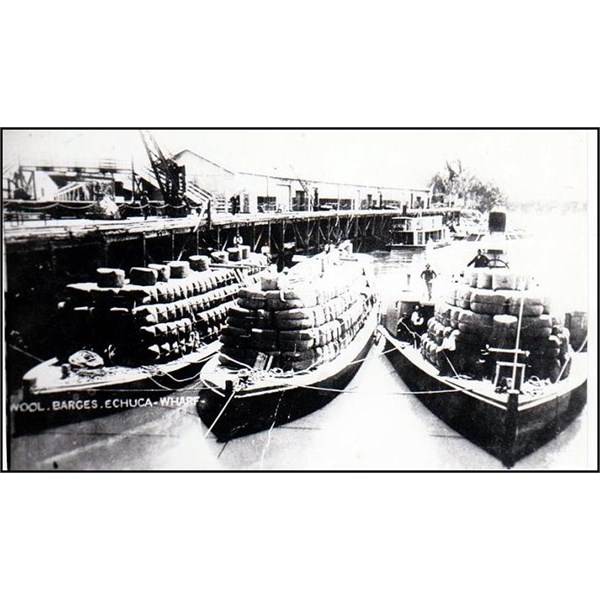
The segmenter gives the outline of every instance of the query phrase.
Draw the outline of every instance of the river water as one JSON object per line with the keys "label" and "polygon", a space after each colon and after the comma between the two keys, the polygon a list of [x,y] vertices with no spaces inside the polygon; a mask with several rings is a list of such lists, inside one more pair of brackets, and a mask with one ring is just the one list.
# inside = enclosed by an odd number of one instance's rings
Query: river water
{"label": "river water", "polygon": [[[501,463],[454,432],[426,409],[408,389],[386,358],[380,341],[372,349],[360,370],[344,391],[322,409],[289,424],[222,444],[217,442],[198,418],[194,403],[177,401],[183,395],[194,396],[194,389],[173,396],[173,405],[136,409],[11,440],[12,469],[140,470],[503,470]],[[539,282],[556,298],[556,310],[586,310],[588,284],[586,239],[577,227],[566,228],[564,219],[548,220],[536,229],[531,237],[515,245],[513,261],[526,268],[536,267]],[[440,287],[476,253],[477,243],[460,242],[439,250],[378,252],[371,253],[383,304],[394,301],[406,286],[408,274],[417,294],[425,295],[425,288],[418,275],[427,262],[440,274],[435,286]],[[596,406],[588,404],[581,416],[556,439],[518,463],[515,468],[525,470],[570,470],[595,468],[596,444]]]}

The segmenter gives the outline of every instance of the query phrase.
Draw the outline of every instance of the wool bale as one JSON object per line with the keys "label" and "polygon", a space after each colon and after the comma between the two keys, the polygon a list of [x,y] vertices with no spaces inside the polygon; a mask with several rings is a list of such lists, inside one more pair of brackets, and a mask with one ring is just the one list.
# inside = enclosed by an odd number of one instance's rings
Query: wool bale
{"label": "wool bale", "polygon": [[495,315],[493,318],[493,325],[491,339],[491,345],[498,348],[510,348],[514,347],[516,341],[517,327],[518,321],[517,317],[510,315]]}
{"label": "wool bale", "polygon": [[576,311],[565,314],[565,325],[570,333],[571,344],[577,352],[581,348],[585,348],[588,332],[588,320],[587,313],[582,311]]}
{"label": "wool bale", "polygon": [[515,274],[515,290],[528,291],[532,286],[532,279],[530,276],[523,274]]}
{"label": "wool bale", "polygon": [[279,290],[268,290],[266,293],[265,308],[270,311],[274,311],[287,310],[293,308],[303,308],[302,302],[293,300],[291,301],[286,301],[282,296],[282,292]]}
{"label": "wool bale", "polygon": [[542,328],[545,329],[552,329],[552,316],[542,314],[538,316],[524,316],[521,321],[521,330],[538,329]]}
{"label": "wool bale", "polygon": [[144,349],[143,354],[143,361],[151,364],[160,361],[162,352],[158,344],[154,344]]}
{"label": "wool bale", "polygon": [[86,304],[92,301],[93,290],[97,289],[97,283],[79,283],[75,284],[70,284],[65,287],[65,295],[76,304]]}
{"label": "wool bale", "polygon": [[165,323],[170,320],[170,311],[169,306],[170,308],[171,303],[163,304],[161,303],[154,306],[154,313],[156,318],[156,322],[160,324],[161,323]]}
{"label": "wool bale", "polygon": [[122,288],[125,284],[125,272],[121,269],[101,268],[96,269],[97,279],[97,286],[103,288]]}
{"label": "wool bale", "polygon": [[164,282],[158,282],[156,287],[157,293],[158,301],[162,303],[167,303],[173,300],[172,291],[168,284]]}
{"label": "wool bale", "polygon": [[216,251],[211,253],[210,257],[211,261],[212,262],[216,264],[221,264],[225,263],[228,259],[228,253],[224,251]]}
{"label": "wool bale", "polygon": [[522,295],[509,298],[507,313],[514,315],[519,315],[521,310],[521,304],[523,307],[522,312],[523,316],[532,317],[537,317],[543,314],[544,310],[543,299],[539,297],[533,297],[535,296],[527,297]]}
{"label": "wool bale", "polygon": [[448,318],[452,317],[451,316],[452,311],[456,309],[456,307],[447,303],[441,303],[438,308],[438,312],[440,316]]}
{"label": "wool bale", "polygon": [[560,357],[560,348],[556,347],[552,347],[545,345],[546,341],[545,339],[543,344],[534,348],[530,350],[532,357],[548,358],[552,358],[552,359]]}
{"label": "wool bale", "polygon": [[478,272],[477,270],[473,270],[465,274],[465,279],[470,287],[473,288],[477,288],[478,276]]}
{"label": "wool bale", "polygon": [[[179,300],[186,300],[190,295],[190,285],[191,281],[188,279],[184,279],[179,282],[179,289],[180,291]],[[193,285],[192,287],[192,293],[193,291]]]}
{"label": "wool bale", "polygon": [[229,261],[232,262],[240,262],[241,252],[239,247],[229,247],[231,248],[227,248],[227,256]]}
{"label": "wool bale", "polygon": [[132,322],[132,315],[129,308],[124,307],[112,307],[109,309],[108,320],[112,326],[120,328],[122,333],[127,333],[127,328]]}
{"label": "wool bale", "polygon": [[167,323],[160,323],[154,326],[154,330],[157,340],[161,342],[167,341],[169,332],[169,327],[168,329]]}
{"label": "wool bale", "polygon": [[291,351],[296,352],[309,350],[315,347],[316,343],[314,338],[310,338],[308,339],[281,339],[278,346],[282,351],[286,352]]}
{"label": "wool bale", "polygon": [[138,336],[141,342],[148,344],[151,344],[157,340],[159,336],[158,337],[157,326],[155,325],[151,325],[147,326],[140,326]]}
{"label": "wool bale", "polygon": [[135,320],[142,325],[153,325],[158,323],[157,314],[157,305],[150,305],[148,306],[143,306],[137,307],[132,310],[132,314]]}
{"label": "wool bale", "polygon": [[498,315],[504,314],[506,310],[508,302],[508,296],[489,290],[481,289],[482,290],[473,291],[470,297],[470,308],[473,312],[485,314]]}
{"label": "wool bale", "polygon": [[521,321],[521,336],[524,341],[535,339],[535,343],[541,343],[538,341],[542,338],[547,338],[552,334],[551,319],[550,315],[543,315],[543,314],[538,317],[533,316],[523,317]]}
{"label": "wool bale", "polygon": [[465,323],[472,324],[477,326],[486,327],[492,327],[493,323],[493,319],[492,315],[480,314],[474,312],[466,309],[461,309],[458,319],[460,323]]}
{"label": "wool bale", "polygon": [[247,298],[261,300],[265,300],[267,296],[265,292],[255,287],[246,287],[240,289],[239,294],[239,298]]}
{"label": "wool bale", "polygon": [[479,289],[492,289],[492,273],[487,269],[479,269],[477,275],[477,283],[476,287]]}
{"label": "wool bale", "polygon": [[458,291],[456,287],[452,287],[448,292],[447,296],[446,297],[446,303],[452,306],[458,306],[457,301],[458,303]]}
{"label": "wool bale", "polygon": [[131,307],[143,304],[151,304],[157,297],[157,292],[150,286],[142,286],[129,284],[125,284],[118,292],[120,303],[123,305]]}
{"label": "wool bale", "polygon": [[318,328],[324,324],[324,312],[321,307],[313,307],[307,311],[307,314],[312,314],[312,318],[316,327]]}
{"label": "wool bale", "polygon": [[315,286],[305,285],[298,285],[288,289],[283,289],[283,298],[287,301],[296,301],[305,307],[310,307],[318,305],[316,290]]}
{"label": "wool bale", "polygon": [[183,280],[177,279],[172,279],[169,284],[171,286],[173,293],[173,301],[177,301],[181,300],[184,296],[184,284]]}
{"label": "wool bale", "polygon": [[271,271],[267,271],[261,274],[261,290],[265,291],[270,290],[279,290],[278,283],[279,277],[277,273]]}
{"label": "wool bale", "polygon": [[165,282],[169,281],[170,277],[170,269],[168,265],[159,264],[155,263],[148,264],[148,268],[155,270],[157,273],[157,282]]}
{"label": "wool bale", "polygon": [[458,333],[455,338],[457,349],[463,349],[469,352],[472,352],[474,348],[479,348],[483,346],[482,336],[480,335],[468,332],[465,332],[458,330]]}
{"label": "wool bale", "polygon": [[169,261],[168,265],[170,269],[170,275],[171,279],[183,279],[189,276],[190,272],[190,265],[188,261]]}
{"label": "wool bale", "polygon": [[495,270],[492,276],[492,290],[515,290],[517,283],[517,276],[512,272],[500,269],[501,270]]}
{"label": "wool bale", "polygon": [[202,272],[204,273],[199,274],[195,280],[194,279],[195,285],[195,290],[197,295],[204,293],[209,290],[209,286],[207,272]]}
{"label": "wool bale", "polygon": [[208,270],[210,266],[210,258],[206,256],[197,255],[193,255],[188,258],[192,271],[201,272]]}
{"label": "wool bale", "polygon": [[[312,329],[315,326],[314,318],[290,319],[286,319],[282,317],[275,317],[275,326],[280,330]],[[278,315],[275,312],[274,315]]]}
{"label": "wool bale", "polygon": [[158,272],[155,270],[150,268],[134,267],[130,269],[129,275],[130,283],[134,285],[147,286],[152,286],[156,285],[158,278]]}
{"label": "wool bale", "polygon": [[457,295],[457,307],[464,309],[470,309],[470,299],[473,291],[469,288],[461,288]]}
{"label": "wool bale", "polygon": [[455,307],[451,310],[450,317],[450,326],[454,328],[455,330],[458,326],[459,319],[460,313],[460,308]]}
{"label": "wool bale", "polygon": [[475,313],[469,310],[461,309],[459,316],[459,320],[458,329],[462,332],[475,334],[489,338],[492,332],[493,322],[493,315]]}

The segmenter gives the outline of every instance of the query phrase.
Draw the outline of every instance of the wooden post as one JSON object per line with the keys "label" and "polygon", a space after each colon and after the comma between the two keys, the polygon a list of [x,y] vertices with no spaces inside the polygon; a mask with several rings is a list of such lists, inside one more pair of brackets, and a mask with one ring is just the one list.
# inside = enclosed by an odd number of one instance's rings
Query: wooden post
{"label": "wooden post", "polygon": [[502,452],[502,464],[510,469],[515,463],[515,446],[517,437],[518,421],[518,415],[519,393],[512,390],[509,394],[506,412],[504,434]]}
{"label": "wooden post", "polygon": [[108,267],[110,266],[109,262],[110,258],[110,242],[108,239],[104,238],[102,241],[102,246],[104,263],[103,267]]}
{"label": "wooden post", "polygon": [[52,269],[52,276],[54,281],[57,281],[58,272],[57,265],[56,249],[54,244],[51,241],[49,245],[49,250],[50,258]]}

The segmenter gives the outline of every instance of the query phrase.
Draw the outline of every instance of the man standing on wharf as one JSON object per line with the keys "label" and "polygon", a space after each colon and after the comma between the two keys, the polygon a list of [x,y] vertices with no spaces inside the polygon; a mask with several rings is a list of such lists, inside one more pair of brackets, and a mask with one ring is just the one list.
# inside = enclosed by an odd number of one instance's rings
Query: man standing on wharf
{"label": "man standing on wharf", "polygon": [[432,300],[432,285],[433,279],[437,278],[437,273],[431,269],[429,264],[426,264],[424,269],[421,274],[421,276],[425,281],[427,287],[428,295],[428,300]]}

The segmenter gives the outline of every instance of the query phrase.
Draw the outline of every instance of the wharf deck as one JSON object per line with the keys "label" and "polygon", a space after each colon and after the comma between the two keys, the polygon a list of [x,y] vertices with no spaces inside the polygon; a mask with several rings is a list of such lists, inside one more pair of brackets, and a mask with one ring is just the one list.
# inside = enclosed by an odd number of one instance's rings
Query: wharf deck
{"label": "wharf deck", "polygon": [[150,217],[146,220],[142,217],[132,217],[116,220],[60,218],[18,221],[5,221],[4,238],[8,249],[25,244],[44,244],[48,242],[71,243],[81,240],[92,239],[120,240],[138,238],[142,235],[149,238],[168,235],[172,232],[179,234],[184,234],[198,230],[203,231],[217,228],[222,229],[230,229],[302,222],[336,222],[357,219],[380,218],[390,218],[403,214],[401,210],[389,210],[373,209],[369,210],[341,210],[306,212],[236,214],[215,214],[209,220],[206,216],[192,215],[182,218]]}
{"label": "wharf deck", "polygon": [[215,227],[226,228],[235,228],[249,226],[256,226],[288,222],[324,220],[365,216],[393,216],[397,211],[330,211],[293,213],[217,215],[210,219],[204,216],[192,215],[182,218],[150,217],[146,220],[142,217],[133,217],[115,220],[95,219],[51,219],[29,220],[22,222],[7,222],[4,233],[5,243],[9,246],[36,241],[53,241],[83,239],[91,237],[117,238],[122,239],[143,234],[149,237],[165,235],[172,231],[179,233],[186,233],[197,229],[204,230]]}

